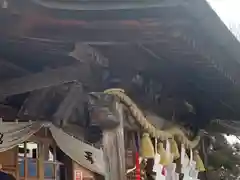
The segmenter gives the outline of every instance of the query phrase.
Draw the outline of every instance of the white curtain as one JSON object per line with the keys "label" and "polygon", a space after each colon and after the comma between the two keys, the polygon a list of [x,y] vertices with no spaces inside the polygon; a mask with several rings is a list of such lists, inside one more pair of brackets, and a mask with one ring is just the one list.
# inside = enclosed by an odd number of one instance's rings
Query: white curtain
{"label": "white curtain", "polygon": [[6,151],[29,139],[31,136],[39,130],[40,130],[43,125],[43,123],[33,122],[23,122],[19,123],[13,122],[0,122],[0,152]]}
{"label": "white curtain", "polygon": [[72,159],[78,163],[80,165],[92,171],[100,174],[103,175],[105,174],[105,166],[103,158],[103,151],[94,147],[75,138],[66,133],[61,129],[56,127],[53,125],[51,125],[50,128],[52,135],[60,149]]}

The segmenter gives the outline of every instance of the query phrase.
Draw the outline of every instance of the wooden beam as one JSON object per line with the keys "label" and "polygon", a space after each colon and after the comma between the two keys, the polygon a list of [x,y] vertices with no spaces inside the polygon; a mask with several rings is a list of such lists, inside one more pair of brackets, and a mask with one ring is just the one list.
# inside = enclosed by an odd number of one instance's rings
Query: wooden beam
{"label": "wooden beam", "polygon": [[50,103],[51,105],[52,96],[48,95],[51,94],[52,94],[53,88],[42,88],[44,89],[34,91],[30,93],[30,94],[23,104],[21,108],[18,113],[18,117],[21,119],[25,119],[23,120],[30,119],[34,120],[37,119],[45,119],[46,111],[46,104],[48,107]]}
{"label": "wooden beam", "polygon": [[18,116],[21,120],[24,119],[24,120],[29,119],[36,120],[34,119],[52,121],[58,126],[64,127],[67,125],[72,124],[85,125],[86,121],[84,117],[83,107],[85,102],[85,96],[82,89],[82,84],[78,82],[70,83],[54,87],[46,88],[32,92],[22,106],[20,112],[19,110]]}
{"label": "wooden beam", "polygon": [[108,63],[109,63],[107,58],[103,56],[100,52],[88,45],[84,43],[75,43],[75,46],[73,51],[69,53],[69,57],[70,56],[81,62],[86,62],[86,59],[89,62],[93,63],[91,64],[96,64],[103,67],[108,67]]}
{"label": "wooden beam", "polygon": [[18,110],[13,108],[9,106],[0,104],[0,118],[2,118],[4,122],[5,121],[14,121],[16,119]]}
{"label": "wooden beam", "polygon": [[80,81],[84,83],[88,83],[89,82],[90,74],[89,65],[85,63],[79,63],[74,65],[66,67],[63,67],[56,69],[47,70],[42,72],[30,75],[19,78],[15,78],[11,80],[6,82],[0,83],[0,97],[5,97],[13,95],[20,94],[44,88],[58,85],[79,80]]}
{"label": "wooden beam", "polygon": [[63,127],[65,126],[67,121],[73,113],[74,110],[79,103],[83,102],[84,96],[83,98],[83,94],[82,85],[79,83],[75,83],[70,86],[70,89],[68,93],[60,104],[56,112],[54,113],[53,118],[53,122]]}
{"label": "wooden beam", "polygon": [[15,71],[18,71],[16,72],[23,75],[30,74],[30,72],[25,69],[14,64],[8,61],[4,60],[0,58],[0,67],[5,68],[5,67],[11,69]]}
{"label": "wooden beam", "polygon": [[116,1],[112,2],[100,2],[102,3],[96,2],[87,2],[83,4],[79,3],[71,2],[64,2],[64,3],[60,1],[59,2],[55,1],[49,1],[35,0],[34,2],[39,5],[49,8],[54,9],[74,10],[78,11],[83,10],[123,10],[132,9],[153,8],[162,8],[177,7],[184,4],[188,4],[182,0],[181,1],[169,0],[168,1],[152,2],[144,3],[132,1],[132,2],[121,2]]}
{"label": "wooden beam", "polygon": [[120,122],[120,124],[117,128],[111,129],[105,129],[103,132],[103,148],[105,160],[105,165],[106,171],[105,180],[126,180],[126,176],[125,157],[124,136],[123,119],[123,110],[122,105],[118,102],[115,103],[116,115],[117,115]]}

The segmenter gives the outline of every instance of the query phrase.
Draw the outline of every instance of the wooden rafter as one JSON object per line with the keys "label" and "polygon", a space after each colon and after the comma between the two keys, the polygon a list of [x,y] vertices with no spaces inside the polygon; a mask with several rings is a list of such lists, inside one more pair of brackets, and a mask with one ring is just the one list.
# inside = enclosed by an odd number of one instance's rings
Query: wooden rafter
{"label": "wooden rafter", "polygon": [[20,67],[8,61],[6,61],[0,58],[0,67],[3,66],[1,67],[6,67],[10,69],[14,70],[22,74],[29,74],[29,72],[23,68]]}
{"label": "wooden rafter", "polygon": [[[18,113],[18,117],[21,119],[42,119],[46,118],[44,117],[46,113],[45,111],[46,105],[50,99],[51,99],[48,94],[50,94],[52,90],[52,88],[42,88],[44,89],[34,91],[30,93],[30,94],[21,107]],[[48,101],[46,101],[47,99]]]}
{"label": "wooden rafter", "polygon": [[74,110],[81,100],[82,98],[83,100],[82,89],[82,85],[79,83],[75,83],[70,86],[70,90],[69,91],[58,107],[57,111],[54,113],[53,117],[53,121],[57,124],[63,126],[67,123],[66,122],[70,117],[73,113]]}
{"label": "wooden rafter", "polygon": [[47,70],[42,72],[18,78],[13,79],[7,82],[0,83],[0,96],[3,97],[19,94],[48,87],[54,86],[62,84],[69,82],[77,81],[78,80],[84,83],[86,83],[90,76],[89,66],[83,63],[79,63],[72,66],[64,67],[56,69]]}
{"label": "wooden rafter", "polygon": [[[108,67],[108,59],[103,56],[95,49],[85,44],[77,43],[73,51],[68,54],[78,61],[76,63],[69,66],[57,68],[58,69],[47,69],[43,71],[38,73],[32,74],[24,73],[28,75],[24,76],[25,77],[11,79],[10,81],[0,83],[0,97],[2,98],[13,95],[20,94],[48,87],[55,86],[66,83],[76,81],[82,82],[84,84],[91,82],[91,78],[93,74],[91,72],[91,68],[100,67]],[[97,73],[94,71],[94,75]]]}
{"label": "wooden rafter", "polygon": [[83,4],[74,2],[67,2],[63,3],[60,1],[48,1],[50,2],[40,0],[36,0],[35,3],[37,3],[37,4],[48,8],[74,10],[106,10],[125,9],[140,9],[144,7],[145,8],[152,8],[156,7],[160,8],[175,7],[183,4],[187,4],[183,2],[185,1],[180,1],[176,2],[175,0],[171,0],[160,2],[151,2],[147,3],[133,2],[135,1],[129,2],[121,2],[115,1],[111,2],[101,2],[101,3],[93,1],[92,2],[90,1]]}
{"label": "wooden rafter", "polygon": [[78,82],[72,82],[74,83],[69,83],[62,85],[54,87],[46,88],[39,90],[31,92],[31,93],[25,102],[22,106],[20,112],[19,110],[18,116],[22,119],[29,119],[47,120],[52,121],[59,126],[63,126],[67,125],[67,121],[72,117],[71,122],[79,120],[79,116],[81,116],[81,112],[75,111],[77,107],[81,108],[84,98],[82,88],[82,84]]}
{"label": "wooden rafter", "polygon": [[105,57],[99,52],[97,50],[86,44],[80,43],[75,43],[75,47],[73,51],[69,53],[69,57],[70,56],[81,62],[85,62],[86,60],[91,62],[91,63],[99,65],[103,67],[107,67],[108,65],[108,59]]}
{"label": "wooden rafter", "polygon": [[9,120],[14,121],[17,114],[17,112],[18,110],[13,108],[9,106],[0,104],[0,119],[1,117],[3,121],[7,121]]}
{"label": "wooden rafter", "polygon": [[87,76],[89,73],[85,70],[89,69],[83,64],[78,64],[74,66],[70,66],[57,69],[53,69],[34,74],[27,76],[22,77],[20,78],[16,78],[10,81],[3,83],[0,84],[0,96],[4,96],[4,97],[12,95],[19,94],[35,90],[57,85],[62,84],[69,82],[75,81],[79,79],[82,81],[86,81],[88,77]]}

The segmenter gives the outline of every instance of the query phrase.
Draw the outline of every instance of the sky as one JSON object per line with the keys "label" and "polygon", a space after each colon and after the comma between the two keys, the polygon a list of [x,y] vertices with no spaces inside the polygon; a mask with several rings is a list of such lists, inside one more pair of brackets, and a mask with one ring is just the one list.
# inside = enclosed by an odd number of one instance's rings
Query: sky
{"label": "sky", "polygon": [[224,137],[225,137],[229,144],[231,144],[231,145],[236,143],[240,143],[240,141],[237,137],[233,135],[228,135],[230,136],[225,135]]}
{"label": "sky", "polygon": [[207,0],[208,2],[218,15],[222,20],[237,37],[240,41],[240,4],[240,0]]}

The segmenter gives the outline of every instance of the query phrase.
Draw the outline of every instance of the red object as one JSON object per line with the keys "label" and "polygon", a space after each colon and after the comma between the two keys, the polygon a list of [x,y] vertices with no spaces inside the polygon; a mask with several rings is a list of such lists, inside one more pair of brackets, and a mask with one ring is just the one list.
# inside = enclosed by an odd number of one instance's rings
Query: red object
{"label": "red object", "polygon": [[82,171],[79,170],[75,170],[74,173],[74,180],[82,180],[83,179],[82,176]]}
{"label": "red object", "polygon": [[138,152],[136,152],[136,180],[140,180],[141,178],[140,169],[139,156]]}
{"label": "red object", "polygon": [[136,170],[135,177],[136,175],[136,180],[141,180],[141,173],[139,159],[139,137],[137,133],[135,133],[135,137],[136,149]]}
{"label": "red object", "polygon": [[162,169],[162,172],[161,172],[163,176],[166,176],[166,168],[164,166]]}

